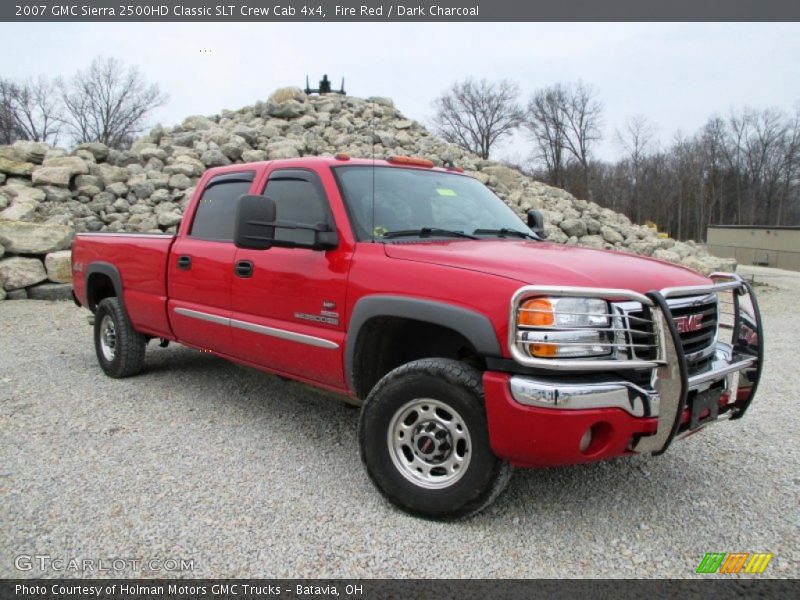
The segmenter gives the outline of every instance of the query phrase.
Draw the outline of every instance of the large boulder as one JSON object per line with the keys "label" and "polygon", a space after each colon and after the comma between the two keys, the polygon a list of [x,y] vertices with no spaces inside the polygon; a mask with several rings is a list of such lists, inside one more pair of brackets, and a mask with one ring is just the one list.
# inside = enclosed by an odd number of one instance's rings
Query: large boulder
{"label": "large boulder", "polygon": [[78,156],[62,156],[64,157],[46,158],[43,163],[43,167],[52,168],[61,168],[68,169],[72,176],[77,175],[86,174],[90,171],[86,162]]}
{"label": "large boulder", "polygon": [[44,283],[30,288],[26,291],[29,299],[38,300],[58,301],[61,300],[66,301],[71,299],[72,285],[68,283]]}
{"label": "large boulder", "polygon": [[68,226],[14,221],[0,221],[0,242],[5,248],[7,252],[15,254],[44,254],[69,248],[74,235],[73,229]]}
{"label": "large boulder", "polygon": [[50,148],[47,144],[40,142],[36,142],[24,140],[21,140],[14,142],[13,147],[19,156],[20,160],[37,164],[41,164]]}
{"label": "large boulder", "polygon": [[28,202],[16,202],[0,212],[0,220],[23,221],[32,221],[36,213],[36,204]]}
{"label": "large boulder", "polygon": [[17,176],[26,177],[30,176],[35,166],[33,163],[15,160],[11,160],[0,156],[0,173],[12,176]]}
{"label": "large boulder", "polygon": [[87,142],[79,145],[77,149],[88,151],[93,157],[96,162],[101,162],[107,159],[110,150],[108,146],[99,142]]}
{"label": "large boulder", "polygon": [[305,113],[307,109],[306,105],[296,100],[288,100],[281,103],[268,103],[266,110],[266,113],[270,116],[282,119],[291,119],[299,117]]}
{"label": "large boulder", "polygon": [[72,175],[70,169],[61,167],[43,167],[38,168],[33,171],[32,178],[34,185],[49,185],[63,187],[68,187],[70,183]]}
{"label": "large boulder", "polygon": [[60,283],[67,283],[71,282],[71,250],[62,250],[47,254],[44,262],[47,273],[48,279],[53,282]]}
{"label": "large boulder", "polygon": [[270,103],[277,104],[281,104],[289,101],[306,102],[309,97],[298,87],[284,87],[276,90],[271,94],[268,100]]}
{"label": "large boulder", "polygon": [[128,172],[122,167],[102,163],[98,164],[88,165],[89,173],[99,178],[107,186],[110,184],[119,182],[124,184],[128,178]]}
{"label": "large boulder", "polygon": [[36,258],[14,257],[0,259],[0,278],[3,282],[3,288],[7,291],[14,290],[31,286],[46,280],[47,276],[44,266],[40,260]]}
{"label": "large boulder", "polygon": [[16,202],[28,202],[36,204],[45,200],[46,195],[44,191],[33,187],[16,184],[10,184],[0,189],[0,191]]}
{"label": "large boulder", "polygon": [[231,163],[231,162],[219,148],[213,148],[205,151],[202,156],[201,159],[203,163],[207,167],[225,166]]}
{"label": "large boulder", "polygon": [[580,238],[586,236],[587,236],[588,230],[586,223],[579,218],[563,219],[559,224],[559,226],[567,236]]}

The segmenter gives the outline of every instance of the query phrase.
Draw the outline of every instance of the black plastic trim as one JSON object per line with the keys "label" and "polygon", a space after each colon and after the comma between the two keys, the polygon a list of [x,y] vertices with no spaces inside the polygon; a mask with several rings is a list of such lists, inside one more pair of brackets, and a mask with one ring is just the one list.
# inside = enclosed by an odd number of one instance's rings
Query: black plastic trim
{"label": "black plastic trim", "polygon": [[345,347],[345,373],[351,387],[355,390],[354,373],[354,357],[359,332],[365,323],[374,317],[396,317],[421,321],[449,328],[463,335],[473,346],[480,356],[498,356],[502,353],[492,322],[484,315],[468,309],[436,301],[389,295],[376,295],[362,298],[357,303],[350,318]]}
{"label": "black plastic trim", "polygon": [[124,311],[125,309],[125,302],[123,294],[124,289],[119,271],[113,264],[100,261],[89,263],[86,272],[86,282],[87,300],[88,308],[94,313],[97,307],[93,305],[89,288],[89,280],[92,274],[102,274],[108,276],[111,280],[115,290],[116,298],[117,296]]}
{"label": "black plastic trim", "polygon": [[210,188],[221,183],[240,182],[250,182],[254,181],[256,172],[251,170],[238,172],[223,174],[212,177],[203,189],[204,192]]}

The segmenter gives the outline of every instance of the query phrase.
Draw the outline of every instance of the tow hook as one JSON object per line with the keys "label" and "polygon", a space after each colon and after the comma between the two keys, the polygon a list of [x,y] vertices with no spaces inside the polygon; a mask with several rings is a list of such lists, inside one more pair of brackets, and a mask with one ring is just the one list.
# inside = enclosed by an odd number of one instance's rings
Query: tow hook
{"label": "tow hook", "polygon": [[163,348],[167,348],[169,345],[169,340],[162,338],[160,338],[159,347]]}

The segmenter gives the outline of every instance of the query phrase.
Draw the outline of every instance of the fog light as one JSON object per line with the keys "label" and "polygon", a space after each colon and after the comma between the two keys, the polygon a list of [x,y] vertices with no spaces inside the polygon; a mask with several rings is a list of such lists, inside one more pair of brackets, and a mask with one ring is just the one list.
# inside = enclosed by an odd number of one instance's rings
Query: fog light
{"label": "fog light", "polygon": [[586,430],[581,439],[579,443],[579,451],[583,453],[588,449],[592,441],[592,426]]}

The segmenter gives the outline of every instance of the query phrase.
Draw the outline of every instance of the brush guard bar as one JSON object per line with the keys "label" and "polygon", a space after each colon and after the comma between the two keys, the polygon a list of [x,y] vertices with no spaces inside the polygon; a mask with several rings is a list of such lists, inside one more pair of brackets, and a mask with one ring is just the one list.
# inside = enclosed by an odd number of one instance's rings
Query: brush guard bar
{"label": "brush guard bar", "polygon": [[[763,326],[757,301],[750,285],[738,275],[729,273],[711,273],[712,285],[668,288],[643,294],[629,290],[576,287],[526,286],[518,290],[512,298],[509,331],[509,347],[512,357],[522,365],[548,371],[596,373],[605,372],[650,371],[650,384],[658,399],[658,426],[655,433],[635,440],[631,446],[632,452],[657,454],[664,453],[681,429],[690,392],[698,393],[723,380],[728,400],[722,416],[737,420],[745,414],[755,394],[760,378],[763,361]],[[536,297],[567,297],[600,298],[609,302],[636,301],[650,312],[655,356],[647,359],[631,358],[564,359],[534,357],[525,349],[530,343],[527,328],[518,328],[518,312],[522,303]],[[707,366],[698,372],[689,373],[682,343],[667,300],[716,293],[718,304],[718,327],[714,355]],[[633,342],[619,342],[619,335],[627,336],[628,329],[624,327],[616,335],[614,346],[633,348]]]}

